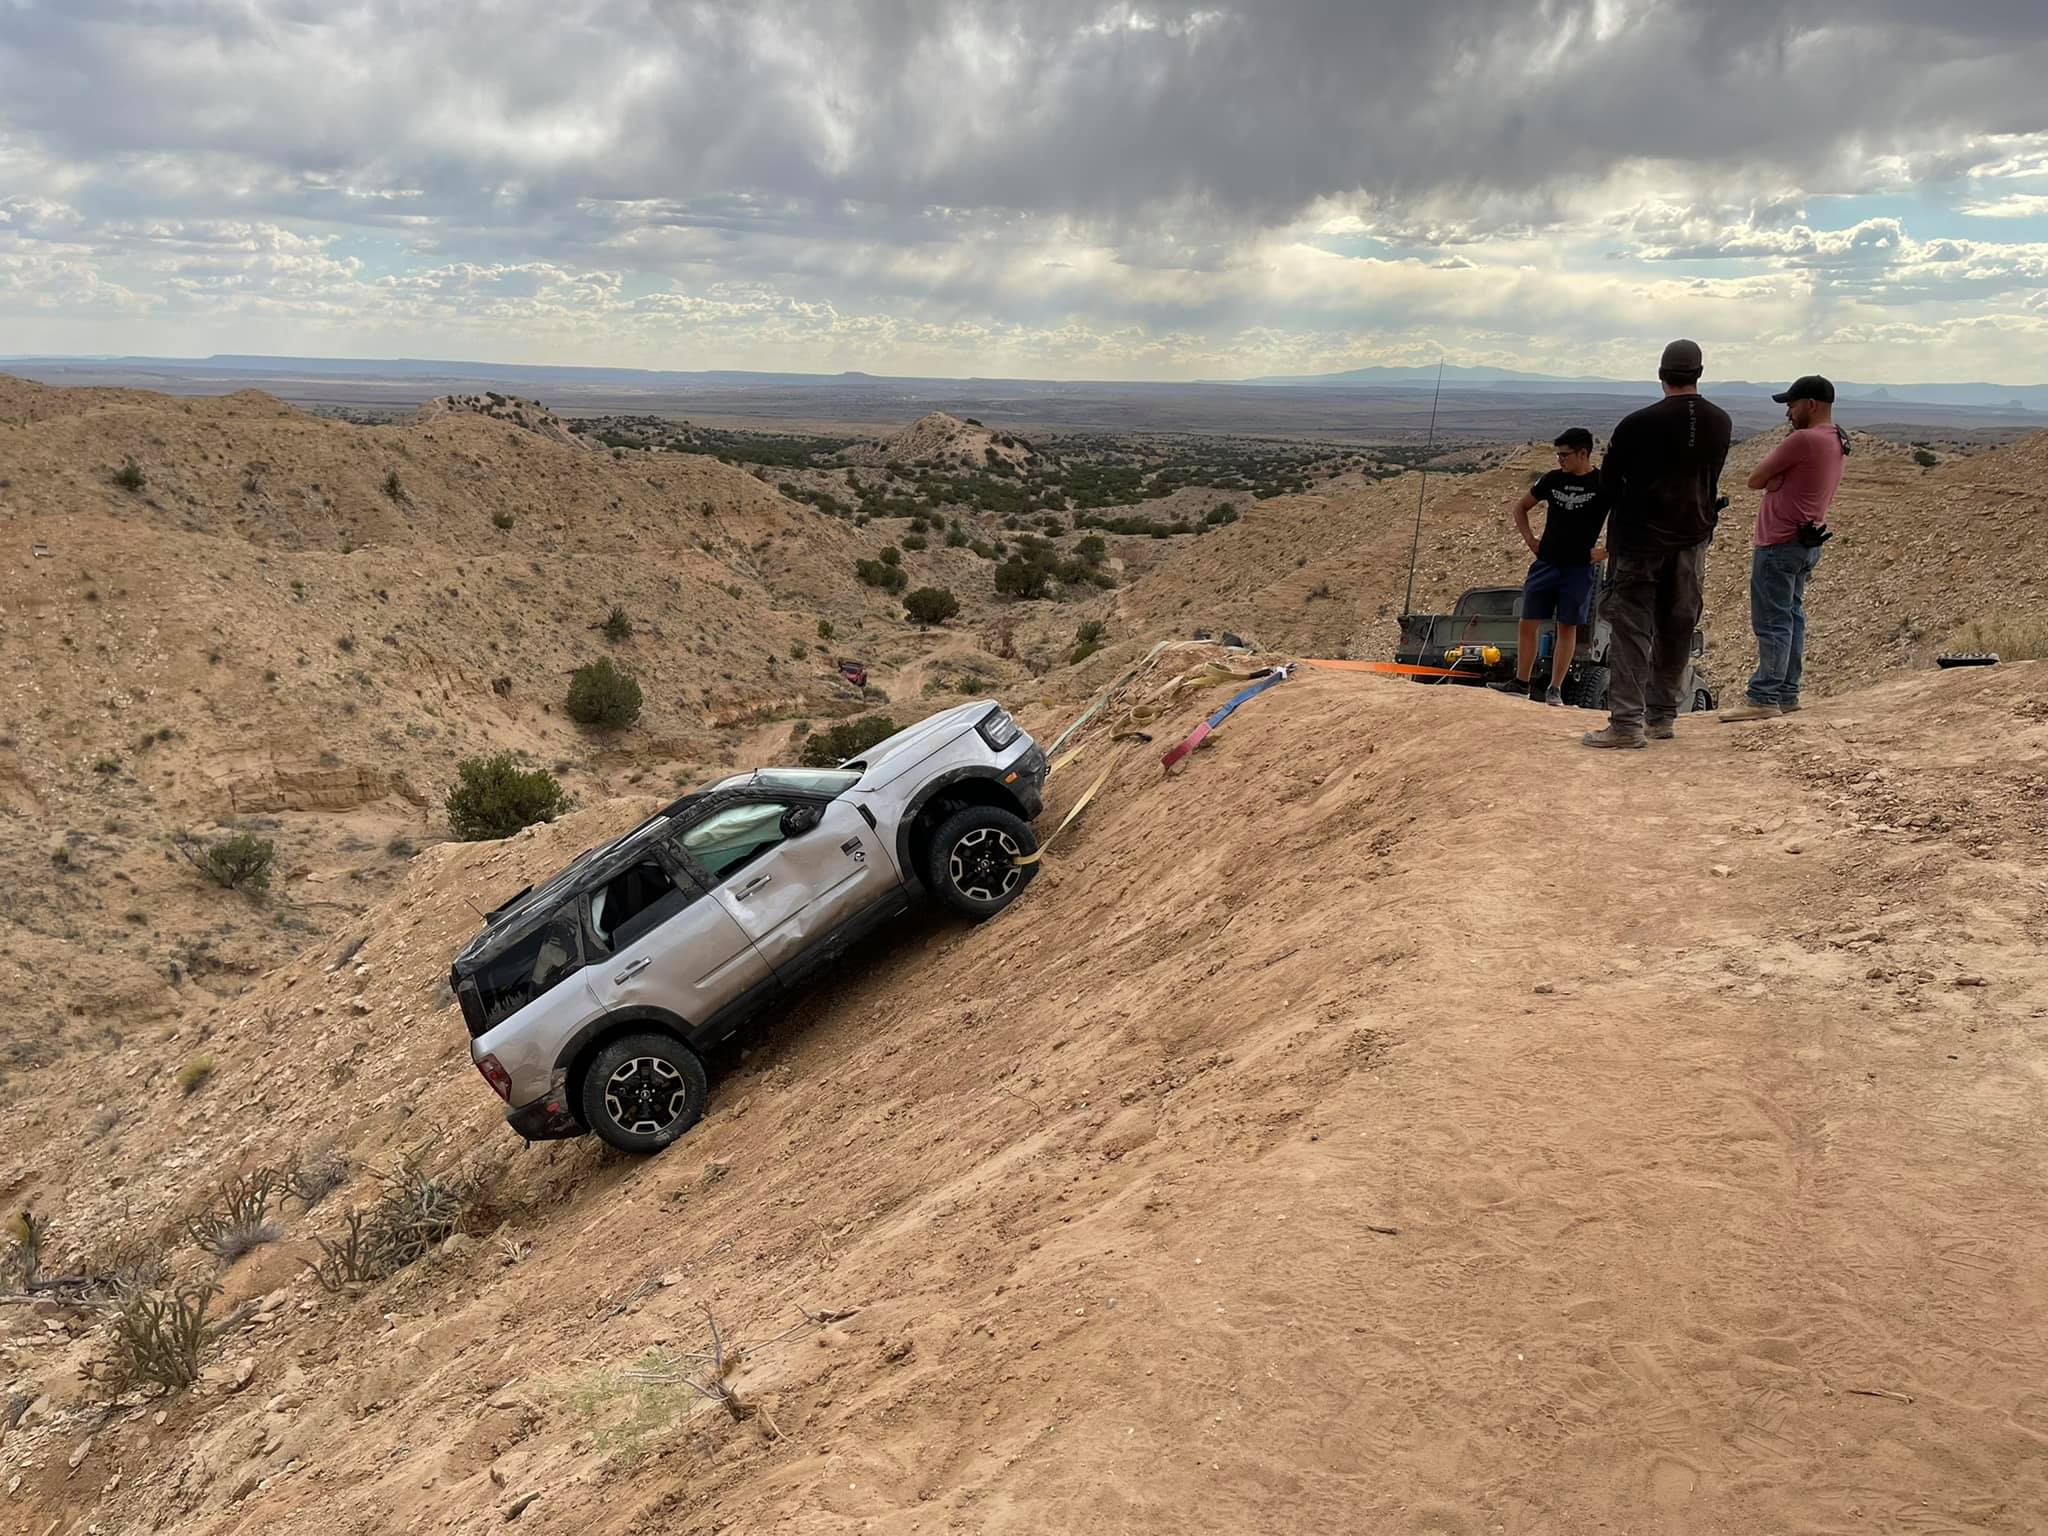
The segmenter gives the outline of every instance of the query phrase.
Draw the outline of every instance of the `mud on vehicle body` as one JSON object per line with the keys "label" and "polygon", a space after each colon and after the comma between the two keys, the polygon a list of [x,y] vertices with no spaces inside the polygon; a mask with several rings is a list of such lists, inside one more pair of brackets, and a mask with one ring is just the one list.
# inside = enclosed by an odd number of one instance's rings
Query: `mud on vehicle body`
{"label": "mud on vehicle body", "polygon": [[1041,812],[1046,756],[993,700],[937,714],[834,769],[769,768],[727,779],[680,798],[622,836],[583,853],[551,878],[508,899],[455,957],[450,976],[480,1073],[507,1104],[511,1128],[531,1140],[595,1133],[616,1148],[647,1153],[668,1145],[701,1117],[708,1090],[701,1056],[927,896],[976,919],[994,915],[1016,898],[1037,867],[1016,861],[1037,848],[1030,824]]}
{"label": "mud on vehicle body", "polygon": [[[1422,682],[1486,683],[1515,677],[1518,671],[1521,586],[1491,586],[1466,589],[1449,614],[1402,614],[1394,660],[1402,664],[1454,670],[1456,678],[1419,677]],[[1611,674],[1608,660],[1612,629],[1602,612],[1610,586],[1604,575],[1594,592],[1588,623],[1581,627],[1577,649],[1564,678],[1555,680],[1566,704],[1591,709],[1604,708]],[[1680,698],[1680,712],[1705,712],[1715,708],[1714,694],[1699,674],[1697,662],[1704,652],[1704,635],[1695,629]],[[1530,671],[1533,685],[1552,686],[1550,671],[1554,632],[1545,620],[1537,657]]]}

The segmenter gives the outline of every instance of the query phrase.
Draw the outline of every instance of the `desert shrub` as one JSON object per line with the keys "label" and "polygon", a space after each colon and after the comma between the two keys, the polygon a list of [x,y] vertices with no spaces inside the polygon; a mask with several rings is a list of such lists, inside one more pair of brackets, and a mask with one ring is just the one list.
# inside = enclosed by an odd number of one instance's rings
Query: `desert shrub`
{"label": "desert shrub", "polygon": [[902,557],[901,551],[897,546],[888,545],[883,547],[879,553],[879,558],[882,563],[892,566],[900,566]]}
{"label": "desert shrub", "polygon": [[30,1210],[25,1208],[6,1223],[10,1242],[5,1264],[0,1266],[0,1274],[12,1291],[29,1291],[38,1277],[46,1225]]}
{"label": "desert shrub", "polygon": [[630,724],[638,718],[642,708],[642,692],[637,682],[619,670],[607,656],[574,671],[565,702],[565,711],[579,724],[611,730]]}
{"label": "desert shrub", "polygon": [[206,1312],[215,1288],[209,1285],[168,1293],[140,1290],[125,1291],[116,1303],[106,1355],[89,1370],[93,1380],[116,1396],[139,1387],[161,1392],[183,1391],[198,1380],[201,1354],[207,1338]]}
{"label": "desert shrub", "polygon": [[860,755],[879,742],[896,733],[898,728],[890,716],[874,715],[840,722],[827,730],[815,732],[806,740],[800,759],[801,765],[809,767],[831,767]]}
{"label": "desert shrub", "polygon": [[1205,523],[1211,525],[1223,525],[1238,521],[1239,513],[1232,503],[1223,503],[1209,512],[1204,519]]}
{"label": "desert shrub", "polygon": [[278,1225],[269,1219],[269,1208],[282,1183],[280,1171],[264,1167],[251,1174],[229,1177],[219,1182],[208,1208],[186,1222],[186,1234],[221,1265],[229,1264],[257,1247],[276,1240],[282,1233]]}
{"label": "desert shrub", "polygon": [[829,641],[834,637],[835,631],[833,624],[827,620],[821,619],[817,621],[817,635],[820,640]]}
{"label": "desert shrub", "polygon": [[495,527],[501,530],[509,530],[515,526],[515,515],[508,511],[500,510],[493,514],[492,522]]}
{"label": "desert shrub", "polygon": [[1089,534],[1078,540],[1075,546],[1075,557],[1091,567],[1100,565],[1106,556],[1107,548],[1105,539],[1099,534]]}
{"label": "desert shrub", "polygon": [[912,552],[922,552],[928,548],[928,539],[922,534],[913,533],[905,536],[902,541],[902,550]]}
{"label": "desert shrub", "polygon": [[208,1082],[217,1069],[217,1062],[211,1056],[200,1056],[187,1063],[177,1072],[175,1080],[182,1093],[188,1096],[196,1092]]}
{"label": "desert shrub", "polygon": [[281,1170],[282,1192],[280,1200],[286,1196],[297,1200],[303,1210],[311,1210],[347,1180],[351,1168],[346,1153],[329,1146],[322,1148],[305,1161],[295,1157]]}
{"label": "desert shrub", "polygon": [[523,767],[515,753],[508,751],[463,760],[457,765],[458,781],[444,801],[453,835],[461,841],[493,840],[507,837],[529,825],[550,821],[567,809],[567,801],[558,781],[544,769]]}
{"label": "desert shrub", "polygon": [[633,626],[630,619],[622,607],[615,605],[601,625],[601,631],[606,639],[615,643],[622,642],[630,638],[633,633]]}
{"label": "desert shrub", "polygon": [[1022,600],[1039,598],[1045,595],[1048,573],[1045,568],[1014,555],[998,567],[994,575],[994,587],[998,595]]}
{"label": "desert shrub", "polygon": [[856,574],[863,583],[890,592],[900,591],[907,587],[908,577],[899,565],[886,564],[880,561],[863,560],[856,563]]}
{"label": "desert shrub", "polygon": [[237,833],[214,843],[203,843],[187,832],[181,831],[173,835],[173,845],[195,869],[213,883],[227,889],[267,890],[275,856],[275,848],[272,842],[249,833]]}
{"label": "desert shrub", "polygon": [[957,597],[946,588],[926,587],[911,592],[905,599],[906,617],[915,622],[922,628],[942,623],[958,614],[961,608]]}
{"label": "desert shrub", "polygon": [[387,473],[382,485],[383,494],[393,502],[401,502],[405,497],[399,473],[394,469]]}
{"label": "desert shrub", "polygon": [[1933,468],[1940,462],[1938,458],[1931,450],[1920,448],[1914,451],[1912,455],[1913,462],[1923,468]]}
{"label": "desert shrub", "polygon": [[319,1260],[302,1259],[324,1290],[338,1292],[375,1282],[384,1274],[377,1250],[366,1227],[367,1213],[357,1208],[346,1215],[344,1234],[334,1239],[315,1237],[323,1257]]}
{"label": "desert shrub", "polygon": [[1956,633],[1953,649],[1997,654],[2002,661],[2048,660],[2048,616],[2032,613],[2007,613],[1980,618],[1969,623]]}
{"label": "desert shrub", "polygon": [[139,492],[147,484],[145,474],[137,461],[132,457],[127,457],[120,469],[113,474],[112,478],[114,485],[131,492]]}
{"label": "desert shrub", "polygon": [[962,528],[955,526],[947,530],[945,537],[945,548],[969,548],[970,541],[967,534]]}

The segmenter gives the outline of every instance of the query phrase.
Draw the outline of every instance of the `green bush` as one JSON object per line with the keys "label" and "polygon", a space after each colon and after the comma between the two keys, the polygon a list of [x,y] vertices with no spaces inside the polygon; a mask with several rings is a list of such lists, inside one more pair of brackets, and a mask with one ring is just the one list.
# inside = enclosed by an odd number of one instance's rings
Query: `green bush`
{"label": "green bush", "polygon": [[215,1073],[217,1064],[211,1056],[200,1056],[187,1063],[177,1072],[175,1080],[182,1093],[188,1096],[198,1091]]}
{"label": "green bush", "polygon": [[998,595],[1023,600],[1040,598],[1045,595],[1048,573],[1044,568],[1014,555],[997,568],[994,577],[994,587]]}
{"label": "green bush", "polygon": [[1938,457],[1928,449],[1922,448],[1915,450],[1912,456],[1914,463],[1923,468],[1930,468],[1936,466],[1939,462]]}
{"label": "green bush", "polygon": [[1211,525],[1223,525],[1238,521],[1239,515],[1233,504],[1223,503],[1208,513],[1205,518],[1205,523]]}
{"label": "green bush", "polygon": [[956,526],[948,530],[945,536],[945,547],[950,548],[965,548],[969,546],[969,539],[964,530]]}
{"label": "green bush", "polygon": [[394,469],[387,474],[382,486],[383,494],[395,503],[404,500],[404,492],[398,472]]}
{"label": "green bush", "polygon": [[606,639],[615,643],[622,642],[631,637],[633,630],[632,623],[622,607],[614,606],[600,628]]}
{"label": "green bush", "polygon": [[928,541],[926,537],[920,534],[911,534],[905,536],[902,541],[902,547],[905,551],[916,552],[922,552],[928,548]]}
{"label": "green bush", "polygon": [[814,732],[806,741],[799,761],[806,767],[831,767],[859,755],[896,732],[898,728],[890,716],[874,715],[841,722],[822,732]]}
{"label": "green bush", "polygon": [[943,623],[960,612],[960,602],[949,589],[926,587],[911,592],[905,599],[906,617],[918,624],[920,628]]}
{"label": "green bush", "polygon": [[501,530],[509,530],[515,525],[515,519],[512,513],[502,510],[493,514],[492,521],[494,526]]}
{"label": "green bush", "polygon": [[544,769],[523,767],[514,752],[503,751],[490,755],[464,759],[457,765],[458,783],[448,793],[444,802],[453,836],[462,842],[505,838],[529,825],[551,821],[567,809],[567,801],[558,781]]}
{"label": "green bush", "polygon": [[879,555],[881,562],[891,566],[900,566],[902,557],[901,551],[894,545],[884,546]]}
{"label": "green bush", "polygon": [[1100,565],[1106,556],[1107,548],[1105,539],[1097,534],[1089,534],[1077,541],[1075,548],[1075,556],[1091,567]]}
{"label": "green bush", "polygon": [[262,891],[268,888],[275,852],[274,843],[247,833],[238,833],[215,843],[203,843],[181,831],[173,835],[173,846],[207,879],[224,888]]}
{"label": "green bush", "polygon": [[817,634],[820,640],[829,641],[834,637],[835,630],[832,623],[821,618],[817,623]]}
{"label": "green bush", "polygon": [[856,572],[860,580],[870,586],[892,592],[901,591],[907,587],[908,577],[899,565],[864,560],[857,563]]}
{"label": "green bush", "polygon": [[642,706],[642,692],[637,682],[619,670],[607,656],[577,669],[573,674],[564,705],[570,717],[580,724],[605,729],[615,729],[632,723],[639,717]]}

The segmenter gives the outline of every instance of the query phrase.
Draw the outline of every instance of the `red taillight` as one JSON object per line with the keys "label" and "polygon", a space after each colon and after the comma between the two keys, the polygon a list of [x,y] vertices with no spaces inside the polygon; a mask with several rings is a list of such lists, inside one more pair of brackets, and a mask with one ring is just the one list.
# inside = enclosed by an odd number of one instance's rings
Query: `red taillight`
{"label": "red taillight", "polygon": [[501,1099],[509,1103],[512,1087],[510,1076],[494,1056],[486,1053],[476,1060],[477,1069]]}

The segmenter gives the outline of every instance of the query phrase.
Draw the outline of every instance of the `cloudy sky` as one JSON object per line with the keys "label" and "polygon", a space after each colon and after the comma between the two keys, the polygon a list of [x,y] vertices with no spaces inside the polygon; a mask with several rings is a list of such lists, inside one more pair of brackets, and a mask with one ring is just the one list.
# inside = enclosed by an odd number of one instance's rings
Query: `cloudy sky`
{"label": "cloudy sky", "polygon": [[1862,380],[2048,379],[2048,0],[1004,0],[0,0],[0,352],[399,355],[634,366],[1118,378],[1224,377],[1436,359],[1641,378],[1670,334],[1697,335],[1718,375],[1772,378],[1812,368]]}

